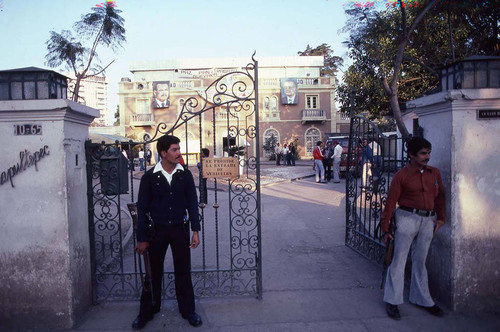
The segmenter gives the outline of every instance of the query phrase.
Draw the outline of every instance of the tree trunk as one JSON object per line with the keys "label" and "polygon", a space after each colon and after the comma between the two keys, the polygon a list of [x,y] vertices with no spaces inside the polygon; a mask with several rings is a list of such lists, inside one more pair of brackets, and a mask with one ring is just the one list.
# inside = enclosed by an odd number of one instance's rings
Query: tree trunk
{"label": "tree trunk", "polygon": [[73,91],[72,100],[72,101],[77,102],[78,102],[79,96],[79,91],[82,78],[81,74],[77,74],[76,77],[75,86]]}
{"label": "tree trunk", "polygon": [[393,111],[393,116],[397,126],[402,136],[406,138],[410,136],[410,135],[403,121],[397,93],[397,86],[393,90],[389,85],[387,79],[384,77],[382,81],[383,87],[385,92],[389,99],[391,107]]}
{"label": "tree trunk", "polygon": [[403,137],[409,137],[409,133],[402,119],[401,109],[400,109],[399,105],[397,88],[403,60],[404,51],[412,33],[428,11],[434,6],[437,0],[431,0],[423,10],[418,15],[409,27],[406,20],[406,12],[401,0],[399,0],[399,4],[402,18],[401,34],[399,37],[398,51],[395,57],[393,76],[390,85],[389,84],[386,77],[383,78],[383,84],[384,90],[390,101],[391,106],[396,124]]}
{"label": "tree trunk", "polygon": [[394,95],[390,97],[390,102],[396,124],[402,136],[406,138],[410,136],[410,135],[403,121],[401,112],[397,95]]}

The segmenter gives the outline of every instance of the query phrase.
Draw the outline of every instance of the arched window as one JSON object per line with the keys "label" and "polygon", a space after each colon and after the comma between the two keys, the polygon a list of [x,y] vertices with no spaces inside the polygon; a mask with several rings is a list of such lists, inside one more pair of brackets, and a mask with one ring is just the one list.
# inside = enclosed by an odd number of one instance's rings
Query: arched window
{"label": "arched window", "polygon": [[270,101],[270,105],[271,119],[275,120],[279,120],[280,118],[280,116],[278,104],[278,97],[276,96],[272,96]]}
{"label": "arched window", "polygon": [[270,117],[270,98],[267,96],[263,98],[263,105],[261,113],[261,119],[264,121],[269,121]]}
{"label": "arched window", "polygon": [[266,147],[264,150],[264,154],[265,156],[269,156],[272,152],[271,148],[274,149],[274,144],[279,143],[280,141],[280,136],[278,131],[274,128],[268,128],[264,133],[263,138],[264,146]]}
{"label": "arched window", "polygon": [[264,106],[263,104],[264,108],[264,112],[269,112],[270,108],[270,98],[266,96],[264,99]]}
{"label": "arched window", "polygon": [[306,157],[307,156],[312,156],[313,151],[316,145],[316,142],[320,140],[321,138],[321,134],[319,130],[317,128],[311,127],[305,133]]}

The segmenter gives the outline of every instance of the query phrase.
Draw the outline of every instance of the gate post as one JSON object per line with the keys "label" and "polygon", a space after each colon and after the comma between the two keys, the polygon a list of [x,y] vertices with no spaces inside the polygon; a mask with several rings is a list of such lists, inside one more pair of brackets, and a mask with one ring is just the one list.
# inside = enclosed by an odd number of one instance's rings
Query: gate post
{"label": "gate post", "polygon": [[72,327],[80,314],[86,310],[92,301],[89,240],[86,195],[86,181],[84,141],[88,139],[88,126],[99,114],[98,110],[64,99],[16,100],[0,101],[0,132],[4,133],[0,148],[0,228],[0,280],[2,285],[0,295],[0,320],[2,327],[19,329],[32,328],[56,329]]}

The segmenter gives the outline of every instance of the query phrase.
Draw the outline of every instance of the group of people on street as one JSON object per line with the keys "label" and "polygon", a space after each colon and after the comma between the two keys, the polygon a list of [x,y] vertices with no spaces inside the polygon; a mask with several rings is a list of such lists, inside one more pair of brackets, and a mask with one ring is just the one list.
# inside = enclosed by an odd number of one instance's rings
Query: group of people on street
{"label": "group of people on street", "polygon": [[337,140],[332,141],[334,142],[327,141],[326,145],[321,141],[317,141],[316,147],[313,151],[313,157],[314,161],[313,168],[315,170],[316,182],[319,183],[325,183],[331,181],[333,177],[333,183],[340,183],[340,165],[342,152],[342,148]]}
{"label": "group of people on street", "polygon": [[295,166],[295,160],[296,148],[293,143],[288,143],[290,144],[285,143],[281,147],[279,142],[277,142],[275,147],[276,165],[280,166],[281,161],[283,165],[291,166]]}
{"label": "group of people on street", "polygon": [[[180,140],[176,136],[165,135],[157,141],[157,150],[161,156],[161,161],[154,167],[145,172],[141,179],[137,203],[138,213],[137,243],[136,250],[139,254],[146,254],[150,256],[152,285],[152,303],[146,303],[148,296],[141,296],[140,311],[132,325],[133,329],[141,329],[160,311],[164,260],[168,246],[172,247],[174,266],[176,296],[180,313],[193,327],[202,325],[202,318],[196,313],[193,288],[190,269],[191,265],[190,250],[197,248],[200,243],[200,224],[197,195],[193,176],[189,170],[181,164]],[[429,247],[433,236],[445,223],[445,210],[444,189],[440,171],[436,168],[427,165],[430,159],[431,143],[422,138],[412,138],[408,144],[409,164],[395,174],[390,184],[386,204],[381,216],[381,226],[384,242],[394,241],[394,257],[388,269],[383,298],[388,316],[394,319],[401,319],[398,305],[403,304],[403,297],[405,266],[409,251],[412,251],[412,267],[409,301],[426,310],[432,315],[443,316],[444,312],[438,307],[430,296],[427,271],[425,264]],[[326,182],[324,159],[333,159],[333,181],[338,183],[338,167],[342,150],[338,141],[328,142],[325,147],[322,141],[318,141],[313,153],[316,182]],[[363,144],[365,158],[374,162],[373,149],[366,140]],[[201,192],[202,200],[206,203],[205,183]],[[209,154],[208,149],[203,149],[203,158],[207,158]],[[394,214],[396,223],[389,223]],[[154,226],[151,231],[151,218]]]}

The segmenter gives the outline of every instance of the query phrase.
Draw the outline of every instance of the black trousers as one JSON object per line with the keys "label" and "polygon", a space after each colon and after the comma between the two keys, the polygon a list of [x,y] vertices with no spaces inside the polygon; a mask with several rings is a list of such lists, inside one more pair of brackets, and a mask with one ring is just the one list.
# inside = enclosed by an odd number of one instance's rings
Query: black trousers
{"label": "black trousers", "polygon": [[164,226],[155,225],[155,232],[154,239],[150,242],[149,253],[150,253],[153,293],[153,308],[144,300],[148,297],[141,296],[141,315],[148,315],[148,311],[161,308],[161,298],[162,282],[164,271],[164,261],[167,250],[170,244],[172,251],[174,266],[176,296],[180,313],[185,318],[195,311],[194,294],[191,277],[190,245],[189,230],[181,223],[179,224]]}
{"label": "black trousers", "polygon": [[201,178],[199,190],[200,192],[200,196],[201,202],[207,204],[208,199],[207,184],[207,179],[205,178]]}
{"label": "black trousers", "polygon": [[333,164],[329,162],[325,162],[324,165],[326,177],[326,180],[329,181],[332,179],[332,168]]}

